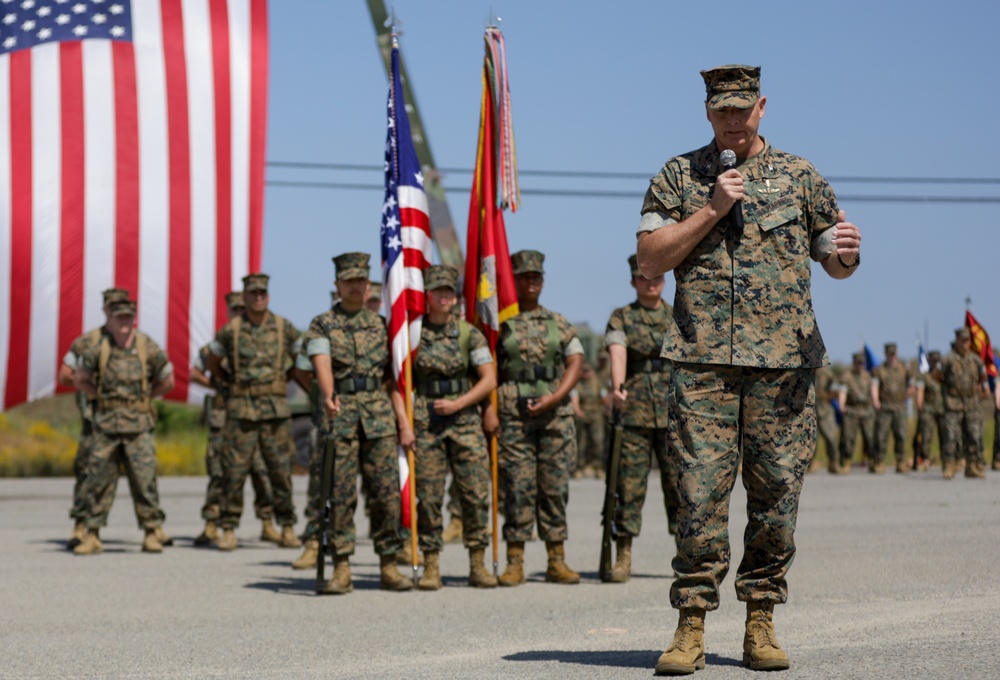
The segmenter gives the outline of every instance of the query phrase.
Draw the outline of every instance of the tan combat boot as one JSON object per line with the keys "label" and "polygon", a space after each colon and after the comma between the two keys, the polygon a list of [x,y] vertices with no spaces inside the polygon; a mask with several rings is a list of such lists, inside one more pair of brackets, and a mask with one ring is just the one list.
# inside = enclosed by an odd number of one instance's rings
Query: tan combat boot
{"label": "tan combat boot", "polygon": [[631,552],[632,536],[622,536],[617,539],[617,557],[610,576],[610,582],[617,583],[624,583],[628,581],[630,577],[631,565]]}
{"label": "tan combat boot", "polygon": [[223,551],[232,551],[236,550],[238,546],[238,542],[233,528],[224,528],[222,534],[219,538],[216,544],[217,549]]}
{"label": "tan combat boot", "polygon": [[142,547],[142,552],[157,553],[163,553],[163,545],[157,537],[155,529],[146,529]]}
{"label": "tan combat boot", "polygon": [[87,533],[86,526],[82,520],[76,520],[71,536],[67,543],[67,548],[71,550],[80,545]]}
{"label": "tan combat boot", "polygon": [[996,471],[1000,471],[1000,457],[994,455],[994,457],[991,466],[991,470]]}
{"label": "tan combat boot", "polygon": [[579,574],[572,570],[565,562],[564,546],[563,542],[546,542],[546,546],[548,555],[548,565],[545,578],[547,582],[563,584],[578,584],[580,580]]}
{"label": "tan combat boot", "polygon": [[505,570],[499,577],[498,582],[500,586],[511,587],[525,583],[525,577],[523,565],[524,555],[524,541],[512,541],[507,543],[507,564]]}
{"label": "tan combat boot", "polygon": [[277,530],[271,518],[264,518],[262,521],[260,539],[262,541],[269,542],[280,545],[282,540],[282,536]]}
{"label": "tan combat boot", "polygon": [[424,553],[425,568],[423,576],[419,579],[418,586],[420,590],[439,590],[442,586],[439,567],[439,552],[435,551],[428,551]]}
{"label": "tan combat boot", "polygon": [[951,460],[947,460],[942,463],[943,475],[944,480],[950,480],[954,478],[956,470],[955,462]]}
{"label": "tan combat boot", "polygon": [[303,553],[297,559],[292,562],[292,568],[298,570],[302,570],[315,568],[317,564],[317,560],[319,556],[319,540],[313,537],[306,540]]}
{"label": "tan combat boot", "polygon": [[495,588],[498,584],[498,579],[488,572],[484,565],[484,548],[473,548],[469,550],[469,563],[470,567],[469,582],[469,587],[486,588]]}
{"label": "tan combat boot", "polygon": [[747,619],[743,647],[744,651],[743,660],[753,670],[783,670],[789,668],[790,663],[787,655],[778,643],[772,619],[773,613],[773,602],[767,601],[747,602]]}
{"label": "tan combat boot", "polygon": [[672,643],[659,658],[655,668],[655,675],[686,675],[705,668],[704,622],[705,610],[697,608],[680,608],[679,619]]}
{"label": "tan combat boot", "polygon": [[452,516],[449,523],[442,533],[442,541],[447,544],[459,543],[462,540],[464,527],[461,517]]}
{"label": "tan combat boot", "polygon": [[986,471],[985,464],[981,464],[979,461],[970,460],[967,463],[964,475],[967,478],[977,478],[986,479]]}
{"label": "tan combat boot", "polygon": [[99,538],[99,530],[95,529],[91,529],[86,531],[82,540],[73,550],[75,555],[89,555],[98,554],[103,551],[103,547]]}
{"label": "tan combat boot", "polygon": [[345,594],[353,591],[353,584],[351,578],[348,556],[335,556],[333,560],[334,566],[334,573],[330,580],[323,589],[324,594]]}
{"label": "tan combat boot", "polygon": [[396,557],[393,555],[380,555],[380,575],[381,587],[383,590],[398,591],[407,591],[413,589],[413,584],[412,580],[404,577],[398,570],[396,563]]}
{"label": "tan combat boot", "polygon": [[911,466],[906,461],[901,459],[897,459],[895,469],[896,473],[903,474],[908,474],[911,470]]}
{"label": "tan combat boot", "polygon": [[292,549],[301,547],[302,543],[296,534],[292,525],[283,525],[278,545],[279,547]]}
{"label": "tan combat boot", "polygon": [[156,527],[154,530],[156,537],[163,547],[169,546],[173,546],[173,538],[166,534],[162,527]]}
{"label": "tan combat boot", "polygon": [[217,523],[213,520],[207,520],[204,528],[201,534],[194,539],[194,545],[199,546],[205,546],[213,544],[217,542],[219,538]]}

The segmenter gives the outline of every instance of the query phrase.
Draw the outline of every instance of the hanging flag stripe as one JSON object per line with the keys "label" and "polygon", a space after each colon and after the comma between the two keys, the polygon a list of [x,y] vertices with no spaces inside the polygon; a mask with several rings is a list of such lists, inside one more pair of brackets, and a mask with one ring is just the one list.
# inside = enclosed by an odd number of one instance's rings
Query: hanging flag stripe
{"label": "hanging flag stripe", "polygon": [[189,370],[197,349],[209,341],[226,317],[223,294],[239,286],[244,274],[260,268],[267,89],[267,0],[117,0],[113,4],[81,1],[69,9],[52,0],[4,4],[5,12],[14,16],[0,46],[0,291],[0,409],[54,392],[57,369],[73,338],[103,322],[100,291],[113,285],[127,288],[138,301],[138,324],[171,355],[177,385],[170,398],[198,400],[202,393],[188,387]]}

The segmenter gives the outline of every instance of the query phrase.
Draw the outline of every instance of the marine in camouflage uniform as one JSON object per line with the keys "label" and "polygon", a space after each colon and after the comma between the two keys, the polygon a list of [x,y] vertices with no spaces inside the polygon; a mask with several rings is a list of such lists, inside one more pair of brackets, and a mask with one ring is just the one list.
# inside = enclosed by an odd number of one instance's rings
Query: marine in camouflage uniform
{"label": "marine in camouflage uniform", "polygon": [[490,499],[489,459],[480,409],[496,385],[493,357],[485,337],[479,330],[450,314],[457,301],[456,293],[458,272],[449,266],[432,266],[423,271],[428,313],[423,319],[420,340],[413,363],[415,454],[415,467],[419,545],[425,557],[425,572],[418,584],[422,590],[440,590],[439,554],[442,548],[442,507],[447,473],[450,466],[461,509],[464,544],[470,555],[469,584],[476,587],[496,587],[498,581],[484,568],[484,551],[489,543],[488,514]]}
{"label": "marine in camouflage uniform", "polygon": [[676,458],[669,454],[667,436],[670,386],[670,360],[658,356],[673,313],[672,307],[660,298],[664,283],[662,275],[647,280],[639,272],[636,255],[628,258],[631,275],[631,284],[637,291],[637,300],[612,312],[605,331],[604,342],[611,356],[612,388],[613,403],[622,413],[622,437],[618,478],[618,502],[615,519],[617,559],[611,573],[611,582],[625,582],[630,578],[632,538],[639,535],[649,476],[654,458],[658,463],[668,525],[671,534],[676,536],[678,505]]}
{"label": "marine in camouflage uniform", "polygon": [[908,416],[906,404],[908,397],[914,392],[913,379],[907,366],[898,359],[896,343],[886,343],[885,348],[886,359],[884,363],[874,368],[872,376],[872,401],[876,411],[877,446],[876,451],[876,471],[883,471],[891,431],[894,439],[894,450],[897,473],[908,473],[909,468],[905,460],[905,445],[908,438]]}
{"label": "marine in camouflage uniform", "polygon": [[580,412],[574,412],[577,435],[577,456],[573,466],[574,477],[604,477],[605,433],[605,417],[603,400],[606,395],[606,391],[593,367],[585,361],[575,389],[577,406]]}
{"label": "marine in camouflage uniform", "polygon": [[[719,606],[718,587],[729,569],[728,500],[741,459],[748,514],[744,555],[736,576],[737,598],[748,603],[743,660],[753,669],[788,668],[788,657],[776,642],[772,620],[773,605],[787,601],[786,573],[796,552],[793,537],[803,476],[816,447],[815,369],[829,363],[812,308],[810,257],[835,278],[847,278],[857,264],[860,233],[839,210],[831,187],[808,161],[776,149],[757,133],[767,100],[759,93],[759,67],[736,65],[701,72],[707,88],[706,114],[716,137],[704,148],[670,159],[652,180],[645,197],[638,232],[638,263],[648,278],[673,269],[676,283],[673,319],[664,342],[662,356],[673,361],[669,427],[678,462],[679,495],[677,575],[669,596],[680,617],[674,641],[657,663],[656,673],[689,673],[704,665],[704,614]],[[736,167],[727,168],[719,158],[723,150],[735,151]],[[730,216],[739,209],[742,221]]]}
{"label": "marine in camouflage uniform", "polygon": [[[194,539],[194,544],[201,546],[209,545],[217,541],[225,475],[223,469],[223,430],[226,419],[226,406],[227,384],[208,372],[206,360],[210,351],[208,344],[200,349],[192,368],[191,380],[214,391],[205,398],[205,417],[209,432],[208,444],[205,455],[206,470],[209,477],[205,501],[201,511],[202,518],[206,523],[203,532]],[[256,515],[262,522],[261,540],[278,543],[281,535],[274,529],[270,481],[267,469],[259,450],[255,448],[250,469],[250,476],[255,495],[254,503]],[[245,311],[242,293],[234,290],[225,296],[230,320]],[[223,369],[227,368],[226,363],[222,361]]]}
{"label": "marine in camouflage uniform", "polygon": [[127,474],[138,524],[145,532],[142,551],[159,553],[169,540],[161,529],[165,515],[160,505],[156,479],[155,414],[152,398],[168,392],[174,386],[173,367],[164,351],[149,337],[134,328],[136,303],[126,299],[109,303],[110,320],[108,334],[81,356],[75,376],[76,384],[93,402],[93,437],[84,484],[87,534],[74,550],[76,554],[94,554],[102,551],[98,533],[106,524],[113,502],[121,465]]}
{"label": "marine in camouflage uniform", "polygon": [[578,379],[583,358],[583,348],[572,325],[561,315],[538,304],[544,281],[543,253],[524,249],[511,256],[520,313],[502,323],[497,346],[500,386],[498,391],[499,439],[499,481],[503,490],[505,523],[502,531],[507,545],[507,566],[499,581],[503,586],[516,586],[525,581],[523,566],[524,543],[532,538],[532,530],[537,520],[539,537],[546,542],[548,556],[547,581],[559,583],[579,583],[579,575],[566,565],[564,543],[567,539],[566,506],[568,501],[570,469],[576,456],[576,435],[569,393]]}
{"label": "marine in camouflage uniform", "polygon": [[299,349],[301,333],[292,323],[268,310],[268,275],[255,272],[243,278],[244,313],[235,317],[217,333],[206,359],[208,371],[227,382],[226,418],[222,440],[224,483],[220,522],[224,531],[216,545],[221,550],[231,551],[239,547],[234,530],[238,527],[244,504],[243,493],[255,452],[258,448],[268,470],[276,519],[282,527],[279,547],[294,548],[302,545],[294,531],[296,516],[293,502],[291,473],[294,450],[290,427],[290,411],[287,400],[287,377]]}
{"label": "marine in camouflage uniform", "polygon": [[874,473],[875,439],[875,414],[871,399],[871,375],[865,368],[865,355],[861,351],[852,355],[852,368],[844,374],[841,385],[840,402],[843,414],[843,424],[840,443],[840,466],[842,471],[849,473],[859,430],[863,441],[863,457],[867,462],[869,471]]}
{"label": "marine in camouflage uniform", "polygon": [[[828,460],[827,465],[828,472],[832,474],[850,471],[850,467],[842,468],[838,465],[839,452],[838,447],[838,426],[836,420],[836,413],[831,401],[835,397],[837,392],[833,372],[827,365],[818,369],[816,375],[816,390],[817,400],[816,411],[819,436],[823,439]],[[817,452],[819,439],[817,437]]]}
{"label": "marine in camouflage uniform", "polygon": [[945,404],[942,456],[943,477],[948,480],[954,477],[957,459],[963,456],[966,462],[965,476],[972,478],[985,478],[985,462],[983,454],[982,427],[982,418],[979,401],[980,397],[985,391],[986,371],[982,359],[970,350],[971,335],[968,328],[956,329],[955,349],[944,361],[942,372],[942,386]]}
{"label": "marine in camouflage uniform", "polygon": [[933,350],[928,353],[929,371],[921,375],[917,382],[915,399],[918,416],[917,432],[919,433],[925,468],[932,455],[934,438],[936,434],[939,442],[939,450],[943,450],[943,434],[944,430],[943,421],[945,411],[944,404],[944,397],[942,389],[941,356],[939,351]]}
{"label": "marine in camouflage uniform", "polygon": [[[82,391],[76,391],[76,404],[81,416],[81,429],[73,464],[73,471],[75,480],[73,492],[73,503],[69,513],[74,522],[73,534],[67,544],[68,549],[72,549],[79,545],[86,533],[86,500],[82,492],[93,432],[93,406]],[[105,325],[91,330],[75,339],[64,357],[59,371],[58,380],[61,386],[74,387],[74,374],[80,359],[89,349],[100,342],[107,334],[108,306],[111,302],[128,299],[129,294],[127,290],[119,288],[109,288],[102,292],[103,305],[106,321]]]}
{"label": "marine in camouflage uniform", "polygon": [[[324,414],[318,449],[323,452],[332,444],[334,459],[332,487],[333,509],[328,529],[335,571],[324,591],[332,595],[353,591],[348,558],[354,554],[356,539],[354,516],[357,503],[357,481],[359,470],[369,498],[374,549],[379,556],[382,588],[392,590],[412,589],[412,582],[400,575],[394,557],[403,548],[400,533],[400,486],[397,447],[404,439],[397,440],[397,428],[400,424],[389,360],[389,346],[385,319],[365,306],[367,292],[370,255],[363,253],[346,253],[333,258],[341,301],[331,310],[314,318],[310,324],[305,352],[310,358],[320,388]],[[315,498],[317,506],[307,511],[310,518],[319,518],[318,493]]]}

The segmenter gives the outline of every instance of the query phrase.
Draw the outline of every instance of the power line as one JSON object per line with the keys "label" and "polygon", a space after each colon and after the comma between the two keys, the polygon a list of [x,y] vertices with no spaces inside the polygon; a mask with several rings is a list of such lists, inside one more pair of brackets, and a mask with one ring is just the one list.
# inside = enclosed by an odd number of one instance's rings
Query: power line
{"label": "power line", "polygon": [[[966,177],[888,177],[866,176],[827,176],[828,180],[833,183],[873,183],[896,184],[949,184],[1000,185],[1000,178]],[[525,176],[606,179],[636,179],[647,180],[651,177],[651,173],[629,172],[557,170],[541,170],[519,169],[519,174]],[[268,161],[267,166],[272,168],[337,171],[371,171],[384,172],[383,165],[369,164],[329,163],[289,161]],[[460,168],[442,167],[435,169],[439,172],[449,174],[473,174],[473,168]]]}
{"label": "power line", "polygon": [[[1000,197],[976,196],[914,196],[892,195],[840,195],[837,199],[847,202],[868,202],[901,203],[919,202],[928,203],[970,204],[991,204],[1000,203]],[[644,192],[639,191],[545,189],[521,188],[520,193],[526,195],[547,196],[552,197],[617,198],[641,201]],[[296,188],[342,190],[370,190],[385,191],[384,185],[370,184],[335,182],[312,182],[302,181],[268,180],[265,185],[282,188]],[[444,191],[450,193],[468,193],[469,188],[451,187],[444,187]]]}

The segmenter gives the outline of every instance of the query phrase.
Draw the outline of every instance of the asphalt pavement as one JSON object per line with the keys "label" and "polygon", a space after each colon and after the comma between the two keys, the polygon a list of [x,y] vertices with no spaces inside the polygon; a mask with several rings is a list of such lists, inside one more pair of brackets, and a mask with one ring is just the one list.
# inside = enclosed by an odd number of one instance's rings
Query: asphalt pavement
{"label": "asphalt pavement", "polygon": [[[634,543],[634,578],[625,585],[601,584],[597,578],[603,481],[575,479],[571,486],[567,562],[584,576],[578,587],[544,584],[545,548],[537,541],[526,546],[527,585],[512,589],[478,590],[466,587],[467,553],[460,545],[447,545],[441,556],[445,587],[439,592],[387,593],[378,589],[378,563],[359,512],[359,546],[352,563],[356,591],[346,596],[315,596],[314,572],[294,572],[289,564],[300,552],[258,542],[259,526],[249,502],[239,534],[242,548],[231,554],[192,546],[198,532],[206,478],[166,478],[159,480],[167,531],[176,542],[161,555],[143,554],[126,483],[121,481],[100,556],[77,557],[63,548],[72,528],[68,513],[72,479],[0,480],[0,678],[647,678],[671,637],[677,618],[668,601],[674,545],[667,532],[660,490],[651,484],[641,536]],[[797,533],[798,554],[789,574],[790,601],[775,610],[777,632],[793,663],[781,678],[1000,678],[1000,473],[990,472],[987,480],[942,480],[939,472],[873,475],[857,468],[850,476],[809,475],[802,498]],[[707,668],[696,675],[699,680],[760,677],[740,664],[744,609],[736,600],[731,572],[722,586],[722,607],[708,615],[706,626]],[[738,481],[732,504],[733,565],[741,560],[745,496]],[[297,509],[304,508],[305,477],[295,477]]]}

